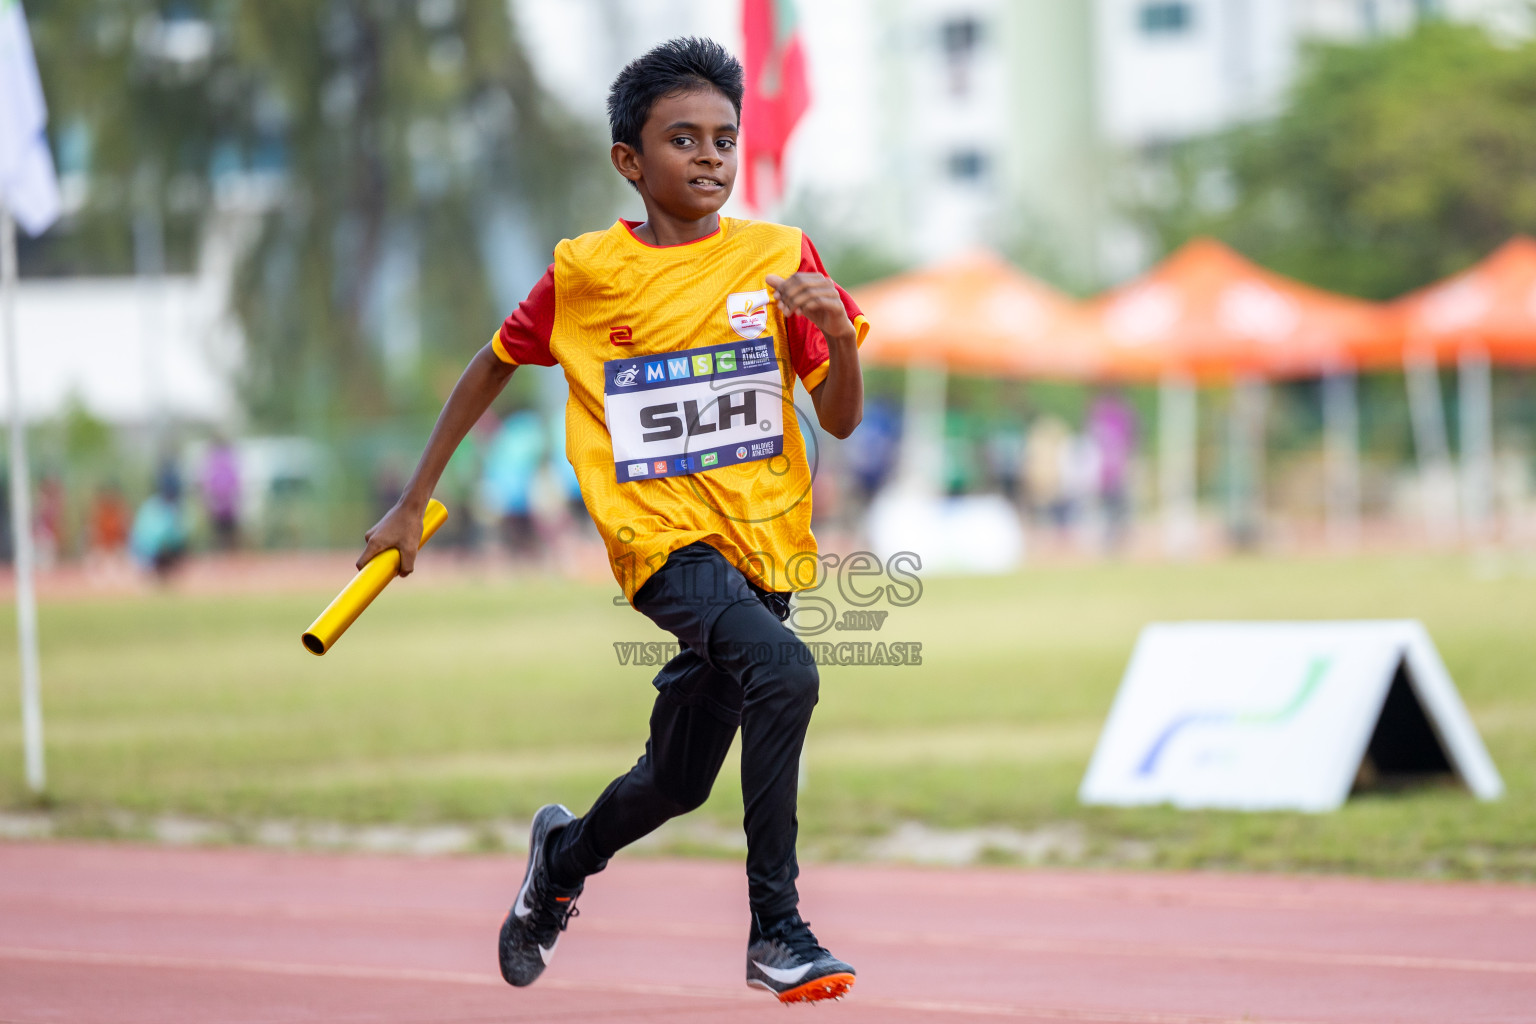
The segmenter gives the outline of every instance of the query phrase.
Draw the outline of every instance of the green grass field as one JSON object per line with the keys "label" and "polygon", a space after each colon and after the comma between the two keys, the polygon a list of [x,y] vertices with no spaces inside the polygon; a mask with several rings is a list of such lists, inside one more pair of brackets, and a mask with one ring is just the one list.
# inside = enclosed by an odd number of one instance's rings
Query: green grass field
{"label": "green grass field", "polygon": [[[923,642],[922,667],[824,668],[801,811],[803,843],[811,856],[849,856],[905,821],[943,828],[995,826],[1075,835],[1073,850],[1053,857],[1072,862],[1536,879],[1536,579],[1515,572],[1491,579],[1463,555],[1332,560],[1240,560],[1190,566],[1136,565],[1042,568],[996,579],[928,579],[915,607],[894,610],[878,638]],[[301,650],[297,635],[330,594],[211,598],[165,594],[133,600],[45,602],[41,622],[52,815],[65,834],[124,834],[125,822],[170,813],[224,822],[477,823],[514,820],[555,799],[580,809],[641,751],[653,669],[618,665],[613,642],[661,638],[639,614],[612,604],[613,586],[544,581],[434,584],[429,562],[421,576],[393,588],[323,660]],[[1365,795],[1327,816],[1080,808],[1074,796],[1138,630],[1152,619],[1419,617],[1434,636],[1507,784],[1506,799],[1485,805],[1450,785]],[[7,625],[0,648],[0,808],[30,808],[22,782],[13,631]],[[733,764],[701,816],[733,829],[741,811]]]}

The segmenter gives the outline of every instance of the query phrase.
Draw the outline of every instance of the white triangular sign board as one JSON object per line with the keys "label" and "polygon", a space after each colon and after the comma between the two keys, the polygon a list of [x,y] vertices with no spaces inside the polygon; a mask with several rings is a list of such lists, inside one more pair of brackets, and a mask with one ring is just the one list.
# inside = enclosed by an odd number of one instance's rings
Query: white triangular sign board
{"label": "white triangular sign board", "polygon": [[1345,802],[1364,763],[1386,774],[1451,771],[1479,798],[1494,799],[1503,793],[1503,784],[1426,630],[1414,620],[1277,623],[1210,622],[1148,625],[1140,636],[1080,790],[1080,799],[1087,804],[1136,805],[1167,803],[1186,808],[1333,810]]}

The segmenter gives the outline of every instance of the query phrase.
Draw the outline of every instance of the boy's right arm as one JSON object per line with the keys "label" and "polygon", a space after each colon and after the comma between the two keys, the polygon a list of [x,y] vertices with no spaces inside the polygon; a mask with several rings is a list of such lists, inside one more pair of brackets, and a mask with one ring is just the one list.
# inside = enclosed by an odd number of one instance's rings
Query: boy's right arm
{"label": "boy's right arm", "polygon": [[412,572],[421,534],[425,508],[449,460],[467,434],[505,387],[516,366],[498,357],[491,344],[487,344],[473,358],[455,386],[438,418],[414,473],[396,504],[366,535],[366,546],[356,565],[360,569],[379,553],[395,548],[400,552],[399,576],[407,576]]}

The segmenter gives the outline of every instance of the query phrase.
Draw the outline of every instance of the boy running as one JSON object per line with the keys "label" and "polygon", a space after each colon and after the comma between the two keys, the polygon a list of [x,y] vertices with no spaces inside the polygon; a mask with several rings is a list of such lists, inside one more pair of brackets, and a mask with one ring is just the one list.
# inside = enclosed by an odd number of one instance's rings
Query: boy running
{"label": "boy running", "polygon": [[639,192],[647,217],[559,243],[547,273],[467,368],[449,397],[401,499],[369,533],[359,566],[384,549],[399,548],[401,576],[412,572],[425,506],[450,456],[520,364],[561,365],[568,379],[567,452],[623,593],[637,609],[677,637],[684,650],[660,671],[645,753],[578,818],[561,805],[544,806],[534,817],[526,876],[499,934],[499,965],[507,982],[524,987],[541,975],[572,916],[586,877],[602,870],[617,851],[705,801],[739,727],[750,913],[746,982],[789,1002],[841,997],[854,984],[854,969],[822,948],[797,910],[796,803],[800,752],[818,692],[818,671],[804,644],[785,625],[791,591],[815,585],[818,565],[810,524],[810,469],[791,400],[796,376],[807,387],[821,428],[842,439],[863,415],[858,348],[868,326],[847,293],[826,277],[816,251],[798,229],[718,216],[735,182],[743,72],[735,58],[713,41],[678,38],[628,64],[614,82],[608,101],[614,166]]}

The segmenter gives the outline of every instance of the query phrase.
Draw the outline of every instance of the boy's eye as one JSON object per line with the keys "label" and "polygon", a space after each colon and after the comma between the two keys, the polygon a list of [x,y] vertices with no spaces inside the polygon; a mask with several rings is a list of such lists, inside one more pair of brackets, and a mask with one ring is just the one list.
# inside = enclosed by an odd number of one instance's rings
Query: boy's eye
{"label": "boy's eye", "polygon": [[679,137],[674,137],[672,141],[674,145],[679,147],[691,144],[693,140],[687,136],[677,136]]}
{"label": "boy's eye", "polygon": [[720,149],[729,149],[734,148],[735,143],[735,139],[727,137],[719,139],[716,144],[716,147]]}

